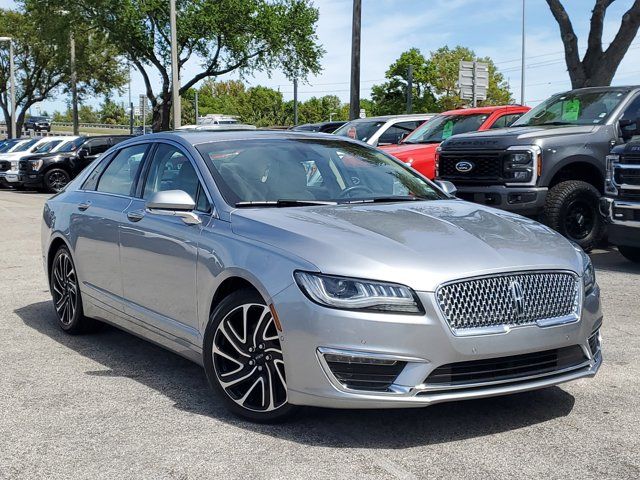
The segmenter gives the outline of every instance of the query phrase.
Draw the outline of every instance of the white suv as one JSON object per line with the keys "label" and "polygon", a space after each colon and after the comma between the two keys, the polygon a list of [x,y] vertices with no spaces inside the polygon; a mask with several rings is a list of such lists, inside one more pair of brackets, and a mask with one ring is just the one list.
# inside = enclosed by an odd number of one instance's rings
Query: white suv
{"label": "white suv", "polygon": [[383,116],[358,119],[348,122],[334,132],[335,135],[345,136],[365,142],[370,145],[375,146],[398,144],[401,140],[426,121],[434,117],[436,114],[428,113],[423,114]]}

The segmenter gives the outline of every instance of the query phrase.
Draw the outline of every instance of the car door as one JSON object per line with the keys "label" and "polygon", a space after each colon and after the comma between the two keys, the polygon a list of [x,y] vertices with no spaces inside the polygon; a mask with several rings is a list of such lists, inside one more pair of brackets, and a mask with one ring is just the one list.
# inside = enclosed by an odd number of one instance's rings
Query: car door
{"label": "car door", "polygon": [[75,206],[70,223],[70,236],[75,242],[74,248],[79,278],[82,283],[81,290],[93,303],[104,308],[109,307],[122,311],[122,284],[121,279],[118,228],[120,222],[125,218],[123,213],[131,202],[133,189],[142,163],[142,159],[150,144],[146,143],[126,147],[109,156],[94,170],[74,197]]}
{"label": "car door", "polygon": [[[136,319],[182,340],[198,346],[201,342],[197,326],[196,266],[199,239],[203,226],[210,222],[211,204],[199,178],[196,166],[188,154],[175,144],[158,142],[150,156],[138,189],[138,195],[125,210],[126,221],[120,227],[120,249],[122,264],[122,279],[125,302],[125,312]],[[188,225],[179,217],[162,215],[145,210],[145,202],[157,192],[168,190],[183,190],[196,201],[196,212],[202,221],[202,225]]]}

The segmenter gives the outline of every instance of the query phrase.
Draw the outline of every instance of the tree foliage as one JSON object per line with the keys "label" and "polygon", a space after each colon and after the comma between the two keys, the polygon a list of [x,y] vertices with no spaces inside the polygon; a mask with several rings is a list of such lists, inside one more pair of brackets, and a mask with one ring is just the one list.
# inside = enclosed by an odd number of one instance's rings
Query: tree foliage
{"label": "tree foliage", "polygon": [[[199,70],[193,76],[181,79],[180,95],[203,80],[236,71],[245,76],[257,70],[269,72],[279,68],[290,78],[304,78],[310,73],[317,73],[320,69],[319,61],[323,51],[316,40],[315,27],[319,14],[309,0],[177,0],[177,38],[180,71],[184,73],[186,62],[199,63]],[[56,6],[73,11],[79,20],[97,29],[109,38],[141,73],[145,82],[146,92],[153,108],[153,129],[168,130],[173,88],[170,77],[170,44],[169,1],[163,0],[27,0],[44,8]],[[160,87],[157,92],[154,82],[155,77],[160,77]]]}
{"label": "tree foliage", "polygon": [[592,12],[587,47],[584,57],[580,59],[578,44],[578,39],[569,16],[560,0],[546,0],[559,27],[561,37],[564,47],[566,63],[573,88],[593,86],[610,85],[619,65],[626,54],[640,27],[640,0],[636,0],[623,16],[618,30],[612,42],[605,50],[603,46],[603,35],[605,15],[607,10],[614,0],[596,0]]}
{"label": "tree foliage", "polygon": [[[52,98],[59,93],[64,93],[68,86],[70,77],[69,62],[70,21],[65,16],[41,12],[19,11],[0,9],[0,30],[3,36],[9,36],[13,38],[16,81],[16,129],[20,132],[29,108],[35,104]],[[106,93],[124,84],[126,77],[116,58],[114,50],[110,48],[104,37],[86,31],[78,30],[75,34],[77,58],[76,68],[78,76],[78,86],[80,96]],[[3,113],[8,127],[11,123],[9,91],[9,53],[5,45],[0,45],[0,107]]]}
{"label": "tree foliage", "polygon": [[460,107],[466,104],[459,96],[457,83],[460,60],[485,62],[489,64],[489,86],[487,99],[479,104],[490,105],[506,104],[512,102],[512,96],[502,74],[498,72],[492,60],[488,57],[480,58],[470,49],[458,46],[452,49],[446,46],[431,53],[428,59],[417,49],[413,48],[403,53],[389,68],[386,73],[388,81],[380,85],[374,85],[372,89],[372,98],[376,114],[398,114],[406,111],[406,94],[408,86],[408,67],[413,64],[413,110],[417,112],[436,112]]}

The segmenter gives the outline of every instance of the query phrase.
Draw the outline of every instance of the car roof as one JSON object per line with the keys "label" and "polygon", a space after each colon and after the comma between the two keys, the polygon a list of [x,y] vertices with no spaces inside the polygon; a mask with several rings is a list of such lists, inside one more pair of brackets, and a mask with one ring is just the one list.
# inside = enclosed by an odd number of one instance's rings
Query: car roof
{"label": "car roof", "polygon": [[497,111],[502,111],[518,113],[525,112],[531,109],[527,106],[517,105],[501,105],[499,106],[488,106],[467,108],[457,109],[442,112],[442,115],[462,115],[485,114],[490,114]]}
{"label": "car roof", "polygon": [[370,117],[355,119],[350,121],[349,123],[354,122],[364,122],[379,121],[402,120],[417,120],[424,119],[438,115],[437,113],[423,113],[421,114],[413,114],[391,115]]}

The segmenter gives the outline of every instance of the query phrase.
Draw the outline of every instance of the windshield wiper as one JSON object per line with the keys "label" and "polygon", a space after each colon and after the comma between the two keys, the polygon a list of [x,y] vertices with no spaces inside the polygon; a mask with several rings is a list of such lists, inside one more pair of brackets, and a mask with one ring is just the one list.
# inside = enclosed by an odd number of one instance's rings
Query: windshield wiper
{"label": "windshield wiper", "polygon": [[361,199],[348,200],[339,202],[342,204],[351,204],[374,203],[397,202],[415,201],[419,201],[432,200],[426,197],[404,196],[385,196],[387,197],[380,196],[382,197],[377,197]]}
{"label": "windshield wiper", "polygon": [[337,202],[333,201],[300,200],[290,200],[280,199],[282,200],[268,201],[249,201],[239,202],[234,205],[238,208],[261,207],[276,207],[274,208],[283,207],[308,206],[321,205],[337,205]]}
{"label": "windshield wiper", "polygon": [[570,122],[560,121],[552,121],[550,122],[546,122],[538,124],[538,126],[553,125],[561,126],[566,125],[574,125],[574,124]]}

